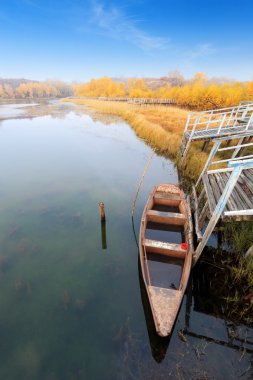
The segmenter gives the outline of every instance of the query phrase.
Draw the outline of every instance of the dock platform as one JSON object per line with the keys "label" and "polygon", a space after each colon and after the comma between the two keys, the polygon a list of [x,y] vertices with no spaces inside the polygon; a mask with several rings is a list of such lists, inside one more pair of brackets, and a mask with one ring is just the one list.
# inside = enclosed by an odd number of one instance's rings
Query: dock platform
{"label": "dock platform", "polygon": [[242,134],[249,131],[253,133],[253,102],[241,102],[238,106],[207,111],[189,113],[185,127],[180,148],[182,164],[185,160],[192,141],[210,141],[215,138],[234,136],[232,135]]}

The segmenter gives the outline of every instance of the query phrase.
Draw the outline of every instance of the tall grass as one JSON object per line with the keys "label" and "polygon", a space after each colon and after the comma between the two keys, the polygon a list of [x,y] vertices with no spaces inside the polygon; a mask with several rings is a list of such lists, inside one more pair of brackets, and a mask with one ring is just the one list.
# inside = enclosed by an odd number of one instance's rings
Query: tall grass
{"label": "tall grass", "polygon": [[226,297],[227,307],[229,309],[230,317],[232,318],[236,318],[240,321],[244,321],[247,325],[253,326],[253,275],[252,277],[253,269],[253,259],[252,257],[247,260],[239,256],[237,256],[237,260],[233,260],[230,265],[230,281],[227,282],[229,295]]}
{"label": "tall grass", "polygon": [[242,255],[243,252],[245,252],[252,246],[253,242],[253,221],[249,221],[245,222],[240,222],[242,223],[234,222],[228,223],[224,225],[224,235],[226,243],[233,247],[234,252],[238,254],[238,255]]}

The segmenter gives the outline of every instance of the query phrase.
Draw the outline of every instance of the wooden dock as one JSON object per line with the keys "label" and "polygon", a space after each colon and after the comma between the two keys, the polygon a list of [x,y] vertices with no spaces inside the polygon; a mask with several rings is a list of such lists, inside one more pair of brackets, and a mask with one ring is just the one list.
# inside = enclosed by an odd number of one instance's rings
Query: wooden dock
{"label": "wooden dock", "polygon": [[180,148],[181,159],[183,164],[185,160],[192,141],[209,141],[215,138],[223,137],[227,137],[243,133],[249,131],[253,133],[253,102],[241,102],[238,106],[207,111],[189,113],[185,127]]}
{"label": "wooden dock", "polygon": [[219,138],[214,140],[214,145],[206,164],[197,182],[193,187],[191,198],[193,211],[195,222],[195,228],[198,239],[198,244],[194,254],[194,261],[196,262],[200,256],[213,230],[220,219],[226,222],[232,221],[253,220],[253,144],[251,141],[253,134],[250,130],[242,134]]}
{"label": "wooden dock", "polygon": [[170,99],[152,98],[129,98],[128,103],[132,104],[147,105],[167,105],[176,104],[176,103],[175,99]]}
{"label": "wooden dock", "polygon": [[140,98],[120,97],[73,97],[71,98],[80,99],[87,99],[94,100],[107,101],[122,102],[126,102],[130,104],[143,105],[167,105],[176,104],[176,103],[175,99],[157,98]]}

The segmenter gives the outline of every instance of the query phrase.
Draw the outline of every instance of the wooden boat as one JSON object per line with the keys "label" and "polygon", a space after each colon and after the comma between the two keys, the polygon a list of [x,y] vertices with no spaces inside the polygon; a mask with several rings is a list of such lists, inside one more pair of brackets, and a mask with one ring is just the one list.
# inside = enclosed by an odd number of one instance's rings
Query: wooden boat
{"label": "wooden boat", "polygon": [[192,235],[192,225],[190,208],[184,194],[177,186],[169,184],[162,184],[154,188],[150,196],[144,209],[141,221],[139,240],[139,250],[142,273],[150,304],[157,333],[163,337],[168,336],[171,332],[178,313],[187,284],[191,268],[193,248]]}

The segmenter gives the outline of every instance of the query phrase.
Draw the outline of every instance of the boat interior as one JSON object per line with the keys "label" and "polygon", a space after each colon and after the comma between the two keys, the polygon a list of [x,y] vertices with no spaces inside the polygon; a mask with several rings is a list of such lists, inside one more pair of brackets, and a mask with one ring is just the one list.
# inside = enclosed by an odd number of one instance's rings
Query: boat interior
{"label": "boat interior", "polygon": [[147,272],[149,286],[175,290],[182,290],[184,268],[186,264],[189,243],[187,234],[188,230],[188,223],[186,203],[181,193],[173,194],[156,191],[147,206],[145,225],[145,235],[143,238],[143,246],[145,251],[147,263]]}

